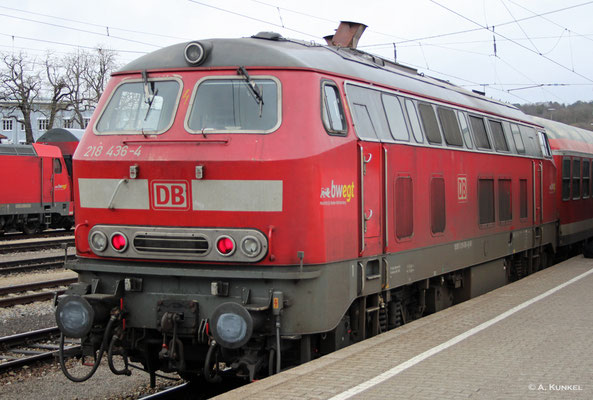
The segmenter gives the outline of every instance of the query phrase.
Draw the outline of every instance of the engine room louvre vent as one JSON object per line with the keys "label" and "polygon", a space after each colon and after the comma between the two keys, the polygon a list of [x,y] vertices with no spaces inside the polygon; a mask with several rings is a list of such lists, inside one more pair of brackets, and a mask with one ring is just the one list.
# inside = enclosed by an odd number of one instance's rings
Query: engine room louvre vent
{"label": "engine room louvre vent", "polygon": [[201,255],[206,254],[209,250],[209,242],[205,237],[199,236],[175,235],[165,235],[159,234],[143,233],[135,236],[133,242],[134,249],[139,252],[189,254]]}

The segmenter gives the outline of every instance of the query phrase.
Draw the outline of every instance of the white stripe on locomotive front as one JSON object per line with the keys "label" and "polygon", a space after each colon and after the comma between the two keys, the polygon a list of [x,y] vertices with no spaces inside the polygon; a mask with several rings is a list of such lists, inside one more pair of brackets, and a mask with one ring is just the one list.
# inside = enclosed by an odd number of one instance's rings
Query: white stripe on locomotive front
{"label": "white stripe on locomotive front", "polygon": [[[283,181],[279,180],[191,180],[192,210],[198,211],[281,212],[283,208]],[[111,203],[116,209],[129,209],[146,210],[150,209],[150,196],[148,179],[130,179],[124,184],[120,186],[120,179],[100,179],[78,178],[78,187],[81,207],[107,209]]]}

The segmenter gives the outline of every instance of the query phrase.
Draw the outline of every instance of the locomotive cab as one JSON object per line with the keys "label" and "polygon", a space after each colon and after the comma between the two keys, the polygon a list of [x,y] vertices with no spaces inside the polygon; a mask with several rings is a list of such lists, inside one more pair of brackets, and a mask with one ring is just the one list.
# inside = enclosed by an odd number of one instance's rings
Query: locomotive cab
{"label": "locomotive cab", "polygon": [[[282,46],[270,49],[268,39],[252,38],[241,40],[211,40],[173,46],[137,60],[114,75],[73,158],[77,208],[76,245],[78,260],[69,266],[79,273],[80,280],[60,301],[55,315],[65,336],[83,337],[86,354],[110,353],[110,348],[125,348],[129,359],[142,362],[147,370],[176,370],[185,375],[215,376],[220,372],[214,358],[233,366],[231,370],[250,379],[275,372],[297,352],[298,334],[331,331],[341,320],[353,293],[329,282],[332,278],[324,266],[329,262],[334,269],[344,269],[343,260],[358,257],[357,239],[347,233],[359,230],[355,188],[357,169],[349,160],[357,141],[348,132],[337,83],[323,74],[300,67],[277,67],[278,58],[297,63],[290,52],[306,45],[271,39]],[[339,313],[310,313],[317,301],[335,301]],[[340,207],[321,211],[320,202],[340,198]],[[302,296],[307,292],[321,293],[319,288],[327,288],[322,295]],[[118,338],[104,346],[102,337]],[[253,54],[265,55],[256,64]],[[110,318],[116,321],[107,329]],[[288,356],[280,361],[281,351]]]}

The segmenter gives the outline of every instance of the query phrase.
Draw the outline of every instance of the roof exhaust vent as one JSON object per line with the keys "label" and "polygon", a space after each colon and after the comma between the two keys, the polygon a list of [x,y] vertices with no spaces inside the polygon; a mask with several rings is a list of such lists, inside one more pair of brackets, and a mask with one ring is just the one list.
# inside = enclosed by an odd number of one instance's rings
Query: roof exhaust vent
{"label": "roof exhaust vent", "polygon": [[359,40],[367,26],[364,24],[354,22],[346,21],[341,21],[339,26],[335,34],[324,37],[328,45],[340,47],[356,48]]}

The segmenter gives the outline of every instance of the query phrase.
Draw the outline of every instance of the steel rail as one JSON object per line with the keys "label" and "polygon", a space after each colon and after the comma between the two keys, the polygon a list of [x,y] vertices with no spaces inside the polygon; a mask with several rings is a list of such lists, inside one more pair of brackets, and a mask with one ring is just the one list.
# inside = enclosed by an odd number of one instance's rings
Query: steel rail
{"label": "steel rail", "polygon": [[[43,360],[52,359],[57,356],[58,350],[58,345],[36,344],[37,341],[52,339],[59,335],[60,330],[56,327],[42,329],[13,335],[0,338],[0,348],[4,354],[12,352],[16,354],[29,354],[24,357],[0,356],[0,359],[4,359],[9,361],[0,362],[0,372],[19,367]],[[81,349],[80,345],[71,345],[66,350],[67,356],[74,356],[81,353]],[[37,348],[41,350],[19,350],[17,346],[25,347],[28,349]]]}
{"label": "steel rail", "polygon": [[9,307],[11,306],[28,304],[33,302],[44,301],[54,299],[58,295],[65,293],[65,290],[58,290],[60,291],[45,292],[26,295],[17,296],[4,298],[0,299],[0,307]]}
{"label": "steel rail", "polygon": [[[60,268],[64,267],[65,256],[51,256],[49,257],[40,257],[36,258],[6,261],[0,262],[0,273],[22,272],[42,268]],[[71,260],[75,259],[75,255],[68,255],[66,260]]]}
{"label": "steel rail", "polygon": [[68,237],[66,238],[50,238],[46,240],[32,241],[17,241],[1,243],[0,246],[0,253],[32,251],[41,249],[60,248],[64,246],[73,247],[74,245],[74,237]]}
{"label": "steel rail", "polygon": [[59,279],[46,281],[42,281],[22,284],[0,287],[0,295],[12,294],[27,291],[43,289],[56,287],[68,285],[77,281],[77,278],[65,278]]}
{"label": "steel rail", "polygon": [[189,388],[190,384],[191,383],[187,382],[173,387],[171,387],[155,393],[140,397],[139,400],[154,400],[175,399],[182,398],[182,394],[183,396]]}

